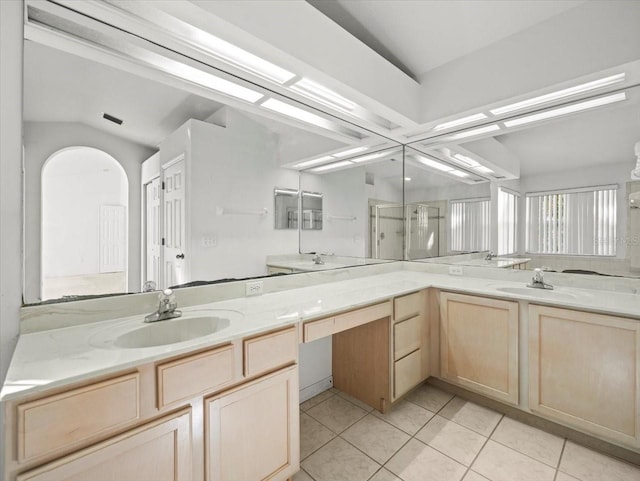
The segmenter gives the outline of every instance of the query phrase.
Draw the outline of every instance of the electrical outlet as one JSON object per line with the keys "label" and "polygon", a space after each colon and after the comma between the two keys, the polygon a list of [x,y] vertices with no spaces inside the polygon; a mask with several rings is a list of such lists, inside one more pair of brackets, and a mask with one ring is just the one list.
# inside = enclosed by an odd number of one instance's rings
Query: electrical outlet
{"label": "electrical outlet", "polygon": [[453,275],[462,276],[463,274],[463,268],[462,266],[458,266],[452,265],[453,266],[449,266],[449,275]]}
{"label": "electrical outlet", "polygon": [[246,289],[246,296],[254,296],[259,295],[263,293],[263,282],[261,281],[255,281],[251,282],[247,282],[245,285]]}
{"label": "electrical outlet", "polygon": [[215,247],[217,244],[217,236],[213,235],[211,236],[203,236],[202,239],[202,246],[205,247]]}

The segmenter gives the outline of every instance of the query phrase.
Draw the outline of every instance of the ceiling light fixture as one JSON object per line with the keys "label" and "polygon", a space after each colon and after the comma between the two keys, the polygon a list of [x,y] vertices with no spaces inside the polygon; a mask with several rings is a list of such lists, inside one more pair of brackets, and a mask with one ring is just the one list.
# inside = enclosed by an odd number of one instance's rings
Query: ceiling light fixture
{"label": "ceiling light fixture", "polygon": [[526,100],[490,110],[493,115],[500,115],[524,109],[530,107],[557,100],[581,93],[587,92],[593,90],[616,83],[621,82],[625,80],[625,73],[622,73],[578,85]]}
{"label": "ceiling light fixture", "polygon": [[590,100],[573,104],[566,106],[549,110],[535,114],[529,115],[504,122],[505,126],[509,127],[513,127],[538,121],[552,118],[586,110],[593,108],[602,106],[621,101],[626,100],[626,92],[621,92],[616,94],[600,97]]}
{"label": "ceiling light fixture", "polygon": [[444,172],[450,172],[454,170],[453,168],[447,165],[433,159],[420,155],[416,155],[415,158],[421,163],[426,166],[431,167]]}
{"label": "ceiling light fixture", "polygon": [[441,140],[448,141],[452,141],[473,136],[480,135],[486,133],[495,131],[500,130],[500,126],[496,124],[493,124],[486,126],[475,129],[465,131],[454,134],[446,137]]}
{"label": "ceiling light fixture", "polygon": [[455,160],[456,160],[462,163],[467,166],[472,168],[476,167],[480,165],[480,163],[470,157],[457,153],[452,156]]}
{"label": "ceiling light fixture", "polygon": [[379,152],[351,159],[349,160],[354,163],[360,163],[365,162],[383,157],[386,155],[389,155],[389,152]]}
{"label": "ceiling light fixture", "polygon": [[472,168],[475,170],[482,173],[489,174],[494,174],[494,171],[487,167],[482,165],[479,165],[479,166]]}
{"label": "ceiling light fixture", "polygon": [[480,120],[486,119],[488,117],[482,113],[478,113],[472,115],[451,121],[439,124],[434,127],[432,131],[437,131],[446,129],[462,125]]}
{"label": "ceiling light fixture", "polygon": [[413,179],[410,177],[406,177],[403,179],[407,182],[411,181]]}
{"label": "ceiling light fixture", "polygon": [[325,156],[318,158],[298,163],[293,165],[294,168],[302,168],[311,166],[319,164],[327,161],[334,160],[334,157],[330,156]]}
{"label": "ceiling light fixture", "polygon": [[306,97],[328,106],[343,111],[350,112],[358,105],[333,91],[319,84],[304,78],[303,79],[290,86],[290,89]]}
{"label": "ceiling light fixture", "polygon": [[344,151],[332,154],[330,155],[335,158],[339,158],[358,153],[368,150],[369,147],[365,146],[361,146]]}
{"label": "ceiling light fixture", "polygon": [[329,122],[324,118],[312,113],[284,102],[271,98],[270,98],[261,104],[264,107],[268,109],[282,114],[320,127],[327,128]]}
{"label": "ceiling light fixture", "polygon": [[194,43],[220,59],[241,69],[257,75],[268,80],[281,84],[283,84],[295,77],[295,74],[243,49],[223,40],[200,29],[195,29],[194,33],[195,39]]}
{"label": "ceiling light fixture", "polygon": [[458,177],[468,177],[469,175],[470,174],[457,170],[453,170],[449,172],[449,173]]}
{"label": "ceiling light fixture", "polygon": [[315,169],[310,169],[311,172],[321,172],[338,168],[350,165],[353,165],[352,162],[346,160],[344,161],[340,161],[335,163],[329,164],[314,168]]}

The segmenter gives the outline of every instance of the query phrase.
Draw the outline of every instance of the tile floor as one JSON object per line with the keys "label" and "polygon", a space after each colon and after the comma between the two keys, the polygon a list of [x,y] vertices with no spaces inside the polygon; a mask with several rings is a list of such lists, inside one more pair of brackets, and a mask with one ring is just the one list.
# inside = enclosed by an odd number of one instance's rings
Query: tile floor
{"label": "tile floor", "polygon": [[333,388],[301,404],[301,471],[294,477],[294,481],[590,481],[640,481],[640,468],[585,448],[564,439],[526,425],[429,385],[423,385],[385,415]]}

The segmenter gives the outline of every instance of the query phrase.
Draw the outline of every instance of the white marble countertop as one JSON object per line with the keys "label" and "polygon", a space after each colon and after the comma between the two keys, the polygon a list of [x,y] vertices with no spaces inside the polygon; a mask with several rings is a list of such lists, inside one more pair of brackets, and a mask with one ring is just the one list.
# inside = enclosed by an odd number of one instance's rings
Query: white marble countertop
{"label": "white marble countertop", "polygon": [[0,397],[3,401],[102,375],[116,372],[142,364],[235,340],[261,332],[363,306],[424,288],[431,287],[473,294],[534,302],[624,316],[640,319],[640,294],[623,293],[590,289],[559,287],[552,291],[528,289],[520,282],[426,273],[399,269],[391,272],[293,289],[246,298],[238,298],[182,309],[186,312],[199,309],[231,310],[238,313],[227,328],[205,337],[169,345],[134,349],[110,349],[95,347],[95,338],[106,331],[122,329],[123,325],[142,326],[142,316],[98,322],[22,335],[18,342]]}
{"label": "white marble countertop", "polygon": [[507,268],[522,264],[525,264],[531,260],[530,258],[514,258],[500,257],[496,257],[491,259],[472,259],[464,261],[459,262],[459,264],[473,266],[490,267]]}

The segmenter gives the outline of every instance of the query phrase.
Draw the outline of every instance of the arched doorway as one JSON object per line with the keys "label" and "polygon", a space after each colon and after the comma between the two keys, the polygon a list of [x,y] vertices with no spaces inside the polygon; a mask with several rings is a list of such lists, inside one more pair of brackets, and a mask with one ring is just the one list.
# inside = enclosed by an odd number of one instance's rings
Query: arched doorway
{"label": "arched doorway", "polygon": [[74,146],[55,152],[45,163],[42,169],[42,219],[41,296],[42,300],[70,296],[127,292],[127,266],[128,179],[120,163],[104,151],[90,147]]}

